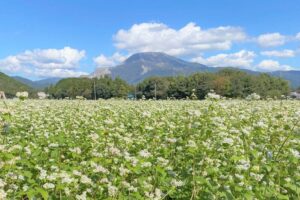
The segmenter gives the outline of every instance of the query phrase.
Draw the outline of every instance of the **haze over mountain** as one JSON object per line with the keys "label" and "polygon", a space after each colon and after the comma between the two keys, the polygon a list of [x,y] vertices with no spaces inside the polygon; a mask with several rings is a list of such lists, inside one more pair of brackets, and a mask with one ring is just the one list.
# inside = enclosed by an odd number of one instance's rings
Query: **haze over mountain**
{"label": "haze over mountain", "polygon": [[55,85],[58,81],[62,79],[63,78],[48,78],[40,80],[34,81],[33,81],[29,79],[27,79],[23,77],[17,76],[13,76],[12,78],[35,89],[43,89],[51,85]]}
{"label": "haze over mountain", "polygon": [[[187,75],[191,74],[195,72],[216,72],[224,68],[211,67],[197,63],[190,62],[168,55],[164,53],[156,52],[147,52],[141,53],[134,54],[127,59],[121,64],[114,67],[104,68],[98,68],[88,77],[100,77],[104,75],[109,75],[114,78],[118,76],[130,83],[137,83],[148,77],[153,76],[162,76]],[[266,72],[273,76],[281,77],[289,81],[290,81],[292,87],[296,87],[300,86],[300,71],[276,71],[272,72]],[[248,70],[244,69],[238,69],[249,73],[258,74],[262,72]],[[228,68],[232,68],[236,66],[228,66]]]}

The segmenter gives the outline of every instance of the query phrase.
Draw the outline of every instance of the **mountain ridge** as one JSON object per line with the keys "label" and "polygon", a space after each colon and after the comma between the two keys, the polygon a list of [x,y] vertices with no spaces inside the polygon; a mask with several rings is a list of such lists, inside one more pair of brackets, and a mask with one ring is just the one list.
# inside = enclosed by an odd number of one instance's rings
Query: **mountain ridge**
{"label": "mountain ridge", "polygon": [[262,72],[245,69],[237,68],[233,66],[223,67],[211,67],[201,64],[193,62],[189,62],[179,58],[171,56],[167,54],[159,52],[146,52],[142,53],[137,53],[132,55],[128,58],[122,63],[114,67],[98,68],[88,77],[100,77],[105,75],[109,75],[114,78],[119,77],[132,84],[137,83],[148,77],[153,76],[165,76],[184,75],[188,75],[197,72],[217,72],[225,68],[231,68],[247,72],[247,73],[254,74],[266,73],[273,76],[283,78],[289,81],[293,88],[300,86],[300,71],[294,70],[288,71],[284,71]]}
{"label": "mountain ridge", "polygon": [[12,78],[35,89],[43,89],[51,85],[55,85],[58,81],[62,79],[63,78],[48,78],[35,81],[19,76],[12,76]]}

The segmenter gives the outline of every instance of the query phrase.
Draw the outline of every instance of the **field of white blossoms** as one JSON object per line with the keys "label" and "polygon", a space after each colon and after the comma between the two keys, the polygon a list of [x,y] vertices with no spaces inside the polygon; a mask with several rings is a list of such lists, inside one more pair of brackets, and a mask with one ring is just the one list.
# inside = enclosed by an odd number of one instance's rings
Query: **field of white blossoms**
{"label": "field of white blossoms", "polygon": [[27,100],[9,100],[0,102],[0,199],[157,199],[300,199],[300,101],[259,101],[227,100],[211,101],[131,101],[111,100],[107,101]]}

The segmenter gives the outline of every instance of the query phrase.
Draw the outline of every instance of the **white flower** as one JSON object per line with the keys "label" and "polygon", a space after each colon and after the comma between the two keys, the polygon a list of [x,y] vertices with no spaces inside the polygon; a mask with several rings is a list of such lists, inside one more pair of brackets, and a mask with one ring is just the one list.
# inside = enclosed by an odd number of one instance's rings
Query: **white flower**
{"label": "white flower", "polygon": [[160,200],[161,199],[163,194],[161,190],[157,188],[155,190],[155,199]]}
{"label": "white flower", "polygon": [[111,147],[110,146],[109,151],[112,155],[120,156],[121,155],[121,151],[117,148],[115,147]]}
{"label": "white flower", "polygon": [[259,182],[260,181],[261,181],[264,176],[263,174],[256,174],[252,172],[250,172],[250,176],[254,178],[255,180]]}
{"label": "white flower", "polygon": [[93,171],[95,173],[100,173],[98,172],[106,174],[109,172],[107,169],[100,165],[95,164],[97,163],[92,163],[92,167],[94,168]]}
{"label": "white flower", "polygon": [[291,178],[288,177],[284,179],[286,182],[291,182]]}
{"label": "white flower", "polygon": [[142,116],[145,117],[151,117],[151,112],[148,112],[146,111],[142,113]]}
{"label": "white flower", "polygon": [[70,194],[70,189],[66,187],[64,190],[65,193],[68,197]]}
{"label": "white flower", "polygon": [[237,169],[242,170],[248,170],[250,166],[250,165],[249,161],[244,160],[240,160],[238,166],[237,164]]}
{"label": "white flower", "polygon": [[300,154],[299,151],[298,151],[294,149],[290,149],[290,151],[294,157],[299,159],[300,158]]}
{"label": "white flower", "polygon": [[116,196],[118,192],[118,188],[112,185],[108,185],[108,193],[110,197],[112,197]]}
{"label": "white flower", "polygon": [[97,141],[99,139],[99,135],[95,133],[91,133],[93,134],[89,134],[91,135],[89,136],[93,141]]}
{"label": "white flower", "polygon": [[31,154],[31,150],[30,147],[26,146],[24,149],[27,154],[30,155]]}
{"label": "white flower", "polygon": [[143,167],[151,167],[153,165],[149,162],[146,162],[141,165]]}
{"label": "white flower", "polygon": [[2,188],[7,184],[4,182],[5,181],[0,178],[0,188]]}
{"label": "white flower", "polygon": [[249,95],[246,97],[246,100],[259,100],[261,98],[260,95],[256,94],[257,93],[253,93]]}
{"label": "white flower", "polygon": [[100,183],[109,183],[109,180],[106,178],[102,178],[100,181]]}
{"label": "white flower", "polygon": [[80,195],[76,195],[76,199],[79,200],[86,200],[87,198],[86,194],[87,192],[86,191],[84,192]]}
{"label": "white flower", "polygon": [[73,170],[73,174],[77,176],[81,176],[82,174],[82,173],[76,170]]}
{"label": "white flower", "polygon": [[25,92],[18,92],[16,93],[16,97],[21,98],[19,99],[24,99],[28,98],[29,95],[27,91],[23,91]]}
{"label": "white flower", "polygon": [[46,189],[54,189],[55,187],[55,185],[51,183],[46,183],[42,186]]}
{"label": "white flower", "polygon": [[210,99],[215,100],[221,99],[221,96],[217,94],[213,91],[209,92],[206,96],[206,99]]}
{"label": "white flower", "polygon": [[223,140],[223,144],[227,144],[232,145],[234,142],[234,140],[230,138],[226,138]]}
{"label": "white flower", "polygon": [[81,154],[81,150],[80,147],[76,147],[74,148],[70,148],[69,150],[74,153],[79,154]]}
{"label": "white flower", "polygon": [[51,149],[51,147],[54,148],[59,147],[59,144],[55,143],[52,143],[48,145]]}
{"label": "white flower", "polygon": [[127,175],[130,171],[122,166],[119,168],[120,175],[123,176]]}
{"label": "white flower", "polygon": [[39,179],[44,180],[42,179],[46,179],[47,175],[47,171],[42,169],[41,168],[40,173]]}
{"label": "white flower", "polygon": [[64,172],[60,174],[61,180],[62,178],[61,182],[64,183],[69,184],[73,182],[74,180],[74,178],[73,178],[68,174],[65,172]]}
{"label": "white flower", "polygon": [[80,181],[81,183],[86,184],[92,184],[92,180],[88,177],[86,175],[82,175]]}
{"label": "white flower", "polygon": [[151,155],[152,154],[147,151],[149,150],[141,150],[139,153],[140,156],[146,158],[150,157]]}
{"label": "white flower", "polygon": [[192,148],[196,148],[197,147],[196,143],[192,140],[189,140],[187,146]]}
{"label": "white flower", "polygon": [[170,143],[176,143],[177,139],[175,138],[167,138],[166,141]]}
{"label": "white flower", "polygon": [[243,180],[244,178],[244,176],[239,174],[235,174],[235,175],[238,179]]}
{"label": "white flower", "polygon": [[22,189],[24,189],[22,190],[26,192],[29,188],[29,187],[30,186],[24,185]]}
{"label": "white flower", "polygon": [[172,179],[171,184],[172,186],[176,187],[180,187],[184,185],[184,182],[180,180]]}
{"label": "white flower", "polygon": [[6,199],[6,197],[7,195],[3,189],[0,189],[0,199],[2,200]]}

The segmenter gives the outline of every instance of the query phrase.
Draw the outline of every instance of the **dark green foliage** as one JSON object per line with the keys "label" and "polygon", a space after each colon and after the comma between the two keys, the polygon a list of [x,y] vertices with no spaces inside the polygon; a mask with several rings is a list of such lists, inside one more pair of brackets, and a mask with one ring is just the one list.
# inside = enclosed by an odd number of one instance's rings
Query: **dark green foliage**
{"label": "dark green foliage", "polygon": [[130,90],[130,86],[126,82],[119,78],[112,79],[111,77],[106,76],[98,79],[97,78],[93,79],[87,78],[67,78],[60,81],[54,86],[49,86],[51,87],[46,88],[46,92],[49,93],[52,98],[57,98],[59,99],[68,97],[69,98],[74,99],[78,96],[82,96],[87,99],[98,99],[100,98],[107,99],[115,97],[116,98],[126,98]]}
{"label": "dark green foliage", "polygon": [[129,85],[125,81],[118,77],[114,79],[108,76],[97,79],[81,78],[69,78],[59,81],[55,86],[51,86],[45,91],[55,98],[63,98],[68,97],[72,99],[76,98],[76,96],[82,96],[88,99],[97,99],[101,98],[105,99],[114,98],[126,98],[130,94],[140,99],[144,96],[145,98],[150,99],[156,98],[161,99],[173,98],[180,99],[190,98],[192,94],[196,95],[197,99],[204,99],[207,94],[210,90],[214,90],[216,93],[229,98],[244,98],[253,93],[258,93],[262,98],[273,97],[279,97],[282,95],[287,95],[290,91],[288,82],[280,78],[274,77],[267,74],[252,75],[242,71],[230,69],[225,69],[215,73],[210,73],[206,72],[202,73],[196,73],[189,76],[163,77],[150,77],[141,82],[134,87]]}
{"label": "dark green foliage", "polygon": [[138,99],[139,97],[140,99],[143,94],[147,99],[151,98],[155,98],[155,86],[156,88],[156,98],[159,99],[166,99],[168,96],[168,89],[170,85],[171,81],[171,78],[161,77],[151,77],[146,79],[137,86],[138,91],[140,91],[137,95]]}
{"label": "dark green foliage", "polygon": [[143,95],[147,98],[154,98],[155,84],[158,86],[156,87],[157,99],[165,99],[168,97],[172,97],[178,99],[184,99],[191,96],[193,89],[198,99],[204,99],[206,95],[210,90],[214,90],[216,93],[229,98],[244,98],[253,93],[258,93],[262,98],[273,97],[279,97],[282,95],[287,95],[290,91],[288,82],[280,78],[270,76],[269,74],[251,75],[242,71],[230,69],[225,69],[215,73],[196,73],[189,76],[165,77],[155,77],[149,78],[138,84],[138,98]]}

